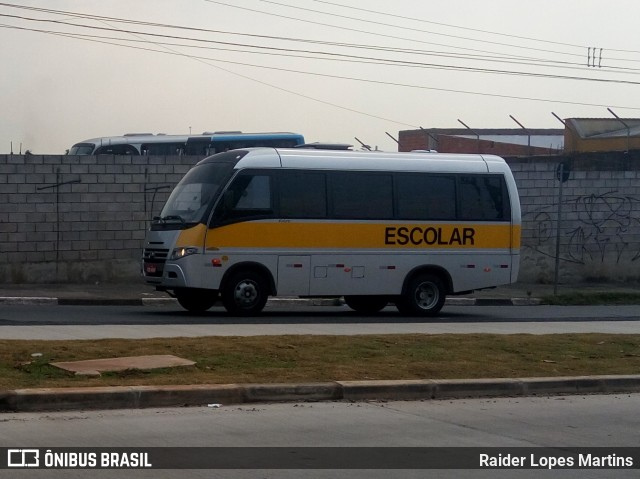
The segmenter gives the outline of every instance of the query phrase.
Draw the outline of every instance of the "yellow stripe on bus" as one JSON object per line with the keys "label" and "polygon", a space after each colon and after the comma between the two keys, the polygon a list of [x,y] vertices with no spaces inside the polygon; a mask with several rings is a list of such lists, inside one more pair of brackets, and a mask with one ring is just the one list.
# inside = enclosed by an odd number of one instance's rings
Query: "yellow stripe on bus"
{"label": "yellow stripe on bus", "polygon": [[[248,221],[211,229],[206,233],[206,248],[238,247],[243,248],[332,248],[365,249],[427,249],[454,248],[503,249],[520,247],[520,225],[512,226],[508,224],[485,224],[371,223],[324,222],[320,223],[304,222],[278,222]],[[188,235],[191,240],[203,232],[199,227],[196,235]],[[187,236],[185,231],[178,242],[185,245],[183,235]]]}

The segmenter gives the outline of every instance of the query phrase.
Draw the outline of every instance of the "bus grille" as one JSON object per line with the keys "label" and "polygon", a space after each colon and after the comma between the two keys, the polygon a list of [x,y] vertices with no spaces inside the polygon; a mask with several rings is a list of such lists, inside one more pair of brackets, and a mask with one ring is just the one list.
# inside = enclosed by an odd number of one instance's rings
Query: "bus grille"
{"label": "bus grille", "polygon": [[143,250],[143,264],[145,276],[156,277],[162,277],[165,263],[169,254],[169,249],[155,249],[147,248]]}

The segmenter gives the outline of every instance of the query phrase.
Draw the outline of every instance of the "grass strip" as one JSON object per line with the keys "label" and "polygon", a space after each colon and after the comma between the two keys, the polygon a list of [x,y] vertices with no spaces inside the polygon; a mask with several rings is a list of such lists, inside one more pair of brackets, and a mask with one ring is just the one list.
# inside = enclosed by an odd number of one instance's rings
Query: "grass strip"
{"label": "grass strip", "polygon": [[[110,339],[100,340],[46,341],[0,340],[0,389],[56,387],[298,382],[342,380],[427,379],[530,377],[617,374],[640,374],[640,335],[595,334],[511,335],[477,334],[449,334],[441,335],[408,334],[400,335],[326,336],[300,335],[237,337],[170,338],[134,340]],[[75,376],[48,365],[52,361],[71,361],[153,354],[171,354],[197,362],[194,367],[147,371],[131,370],[94,377]]]}
{"label": "grass strip", "polygon": [[542,296],[541,300],[543,304],[554,305],[560,305],[564,306],[569,305],[640,305],[640,293],[628,292],[577,292],[573,293],[565,293],[557,295],[550,295]]}

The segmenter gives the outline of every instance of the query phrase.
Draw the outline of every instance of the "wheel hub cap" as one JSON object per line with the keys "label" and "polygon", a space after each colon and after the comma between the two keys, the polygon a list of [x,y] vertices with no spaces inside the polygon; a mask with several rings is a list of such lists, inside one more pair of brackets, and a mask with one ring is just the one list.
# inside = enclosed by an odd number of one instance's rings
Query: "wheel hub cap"
{"label": "wheel hub cap", "polygon": [[439,294],[436,288],[430,283],[423,283],[418,286],[416,293],[416,297],[418,306],[423,309],[430,309],[435,304],[436,304],[439,298]]}
{"label": "wheel hub cap", "polygon": [[258,292],[257,287],[255,283],[251,281],[241,281],[236,287],[234,296],[237,303],[243,306],[247,306],[250,305],[256,301],[258,297]]}

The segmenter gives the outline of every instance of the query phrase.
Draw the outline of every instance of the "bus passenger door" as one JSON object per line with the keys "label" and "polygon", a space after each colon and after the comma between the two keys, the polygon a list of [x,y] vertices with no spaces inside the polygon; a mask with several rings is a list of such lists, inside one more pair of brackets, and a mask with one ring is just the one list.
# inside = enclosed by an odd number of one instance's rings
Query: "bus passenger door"
{"label": "bus passenger door", "polygon": [[304,296],[309,295],[310,269],[310,256],[279,256],[278,261],[277,294],[280,296]]}

